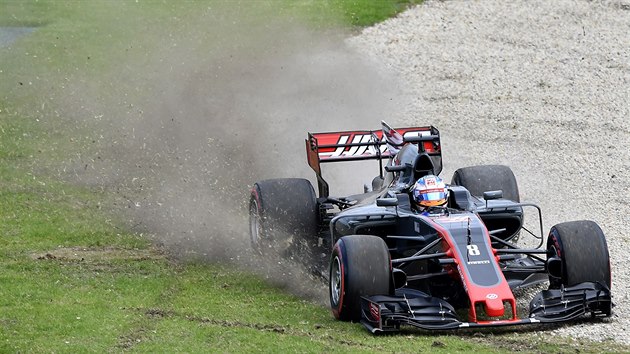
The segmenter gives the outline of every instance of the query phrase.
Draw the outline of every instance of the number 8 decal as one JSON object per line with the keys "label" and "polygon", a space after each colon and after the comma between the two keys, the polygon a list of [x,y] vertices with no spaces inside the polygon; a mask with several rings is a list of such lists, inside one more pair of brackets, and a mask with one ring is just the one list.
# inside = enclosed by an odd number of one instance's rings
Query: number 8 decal
{"label": "number 8 decal", "polygon": [[480,253],[479,249],[477,245],[471,244],[472,245],[467,245],[467,247],[469,255],[473,256],[477,256],[481,254]]}

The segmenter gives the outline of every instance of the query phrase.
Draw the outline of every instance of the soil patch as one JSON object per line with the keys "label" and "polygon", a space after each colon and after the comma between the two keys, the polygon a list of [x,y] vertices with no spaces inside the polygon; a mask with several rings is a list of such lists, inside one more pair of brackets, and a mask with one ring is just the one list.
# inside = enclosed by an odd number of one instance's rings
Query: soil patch
{"label": "soil patch", "polygon": [[66,261],[98,261],[121,260],[133,260],[137,261],[154,259],[155,260],[167,258],[165,254],[159,250],[154,248],[146,249],[128,249],[113,247],[92,248],[75,247],[61,248],[41,253],[31,254],[31,258],[41,260],[52,259]]}

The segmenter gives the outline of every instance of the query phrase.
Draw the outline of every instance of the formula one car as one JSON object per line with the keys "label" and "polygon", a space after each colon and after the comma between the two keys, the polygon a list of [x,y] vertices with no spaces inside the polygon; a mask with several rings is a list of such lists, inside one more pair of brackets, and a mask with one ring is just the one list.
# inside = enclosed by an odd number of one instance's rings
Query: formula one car
{"label": "formula one car", "polygon": [[[381,130],[309,133],[306,142],[308,162],[317,175],[318,196],[309,180],[296,178],[264,180],[254,184],[250,200],[250,233],[252,246],[262,254],[277,249],[317,266],[320,252],[329,253],[328,276],[331,309],[337,320],[359,321],[372,333],[398,330],[403,324],[430,330],[501,326],[567,321],[588,315],[607,318],[612,312],[610,263],[606,240],[601,228],[594,222],[585,220],[560,223],[551,228],[544,247],[542,212],[536,204],[520,202],[517,182],[510,168],[502,165],[464,167],[455,171],[448,189],[448,202],[436,213],[418,212],[410,200],[410,189],[420,177],[439,174],[443,168],[439,130],[432,126],[392,129],[383,121]],[[334,161],[378,160],[380,172],[362,194],[343,197],[330,197],[328,184],[322,176],[321,164]],[[518,313],[514,292],[518,289],[547,282],[549,288],[532,297],[527,314]],[[533,236],[537,247],[520,249],[515,240]],[[530,209],[537,218],[534,229],[525,225],[524,211]]]}

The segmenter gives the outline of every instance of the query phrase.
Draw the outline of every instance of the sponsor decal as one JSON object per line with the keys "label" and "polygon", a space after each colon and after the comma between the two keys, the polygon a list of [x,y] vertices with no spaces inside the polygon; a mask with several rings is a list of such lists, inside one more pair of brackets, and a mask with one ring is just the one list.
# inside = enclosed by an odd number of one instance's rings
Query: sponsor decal
{"label": "sponsor decal", "polygon": [[462,282],[465,292],[468,292],[468,289],[466,279],[463,273],[462,269],[458,263],[457,268],[458,272],[462,281]]}
{"label": "sponsor decal", "polygon": [[[377,153],[375,146],[355,146],[349,147],[341,146],[330,152],[319,152],[320,158],[343,157],[348,157],[366,155],[376,155]],[[337,144],[347,144],[351,143],[354,144],[374,142],[372,134],[357,134],[355,135],[340,135],[336,143]],[[386,151],[387,147],[383,145],[378,147],[380,153],[384,153]]]}
{"label": "sponsor decal", "polygon": [[[434,188],[432,189],[426,189],[421,192],[423,194],[436,193],[444,193],[444,188]],[[435,183],[432,185],[435,186]]]}
{"label": "sponsor decal", "polygon": [[477,265],[486,264],[490,264],[490,260],[481,260],[477,261],[470,261],[466,263],[469,265]]}
{"label": "sponsor decal", "polygon": [[469,218],[468,216],[443,216],[445,217],[440,217],[435,220],[439,221],[441,223],[449,223],[464,222],[468,222]]}
{"label": "sponsor decal", "polygon": [[[368,133],[349,133],[339,135],[335,143],[339,145],[352,144],[366,144],[366,146],[340,146],[331,151],[320,151],[319,154],[320,159],[339,157],[376,156],[378,148],[380,154],[384,155],[388,150],[387,144],[379,145],[381,146],[367,145],[370,143],[387,143],[387,137],[379,131],[374,134]],[[403,133],[403,137],[430,135],[430,131],[416,131],[408,131]]]}

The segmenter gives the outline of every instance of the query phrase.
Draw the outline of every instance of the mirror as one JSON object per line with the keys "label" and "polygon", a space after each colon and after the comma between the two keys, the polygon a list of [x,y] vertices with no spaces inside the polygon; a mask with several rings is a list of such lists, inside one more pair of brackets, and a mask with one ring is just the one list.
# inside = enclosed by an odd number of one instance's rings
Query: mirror
{"label": "mirror", "polygon": [[502,190],[497,190],[493,191],[487,191],[483,193],[483,198],[486,200],[494,200],[503,198]]}
{"label": "mirror", "polygon": [[399,205],[398,204],[398,199],[396,198],[380,198],[376,200],[376,205],[380,207],[395,206]]}

